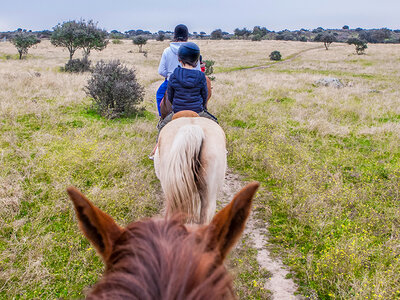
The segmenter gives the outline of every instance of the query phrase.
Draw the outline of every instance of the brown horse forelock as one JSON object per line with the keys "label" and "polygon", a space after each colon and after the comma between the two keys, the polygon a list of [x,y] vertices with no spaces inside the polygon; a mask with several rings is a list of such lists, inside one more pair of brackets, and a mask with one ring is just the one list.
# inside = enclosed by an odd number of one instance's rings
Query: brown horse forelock
{"label": "brown horse forelock", "polygon": [[88,299],[176,299],[230,299],[235,298],[232,286],[232,280],[222,263],[221,259],[216,252],[207,250],[207,246],[203,241],[205,237],[198,233],[202,231],[191,232],[181,223],[182,218],[176,218],[168,220],[148,220],[131,223],[116,242],[114,249],[107,263],[107,269],[102,279],[93,289]]}

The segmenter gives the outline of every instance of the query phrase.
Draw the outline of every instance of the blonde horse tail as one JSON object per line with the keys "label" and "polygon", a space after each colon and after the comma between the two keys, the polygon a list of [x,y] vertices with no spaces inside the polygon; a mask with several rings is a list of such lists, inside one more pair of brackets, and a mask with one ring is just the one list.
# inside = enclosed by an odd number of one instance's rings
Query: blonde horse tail
{"label": "blonde horse tail", "polygon": [[191,124],[180,127],[175,137],[168,155],[165,160],[166,165],[164,171],[160,173],[160,180],[166,197],[167,209],[167,214],[180,212],[186,214],[189,222],[194,222],[198,223],[200,221],[201,201],[198,189],[198,185],[201,180],[197,177],[200,169],[200,153],[205,135],[203,130],[200,126]]}

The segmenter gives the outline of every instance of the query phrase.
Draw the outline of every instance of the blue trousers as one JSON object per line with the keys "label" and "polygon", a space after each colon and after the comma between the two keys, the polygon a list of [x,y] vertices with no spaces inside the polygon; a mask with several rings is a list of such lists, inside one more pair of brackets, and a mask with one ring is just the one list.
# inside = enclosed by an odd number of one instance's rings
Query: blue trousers
{"label": "blue trousers", "polygon": [[161,102],[164,96],[167,89],[168,84],[168,80],[166,78],[165,80],[160,86],[157,91],[156,96],[156,100],[159,116],[161,116],[160,105]]}

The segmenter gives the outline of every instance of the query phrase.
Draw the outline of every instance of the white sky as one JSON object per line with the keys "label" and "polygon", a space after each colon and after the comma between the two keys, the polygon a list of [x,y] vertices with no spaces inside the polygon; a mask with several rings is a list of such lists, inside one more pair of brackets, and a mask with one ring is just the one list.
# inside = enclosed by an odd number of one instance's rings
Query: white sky
{"label": "white sky", "polygon": [[87,20],[92,19],[97,22],[100,27],[110,31],[114,29],[121,31],[132,29],[138,29],[149,30],[153,32],[160,30],[173,30],[176,25],[182,23],[187,25],[190,32],[197,31],[204,31],[208,33],[217,28],[230,32],[237,28],[246,27],[251,30],[255,25],[264,26],[268,29],[277,31],[285,29],[293,30],[303,28],[312,29],[320,26],[324,28],[340,28],[344,25],[348,25],[352,28],[360,27],[365,28],[378,28],[387,27],[393,29],[400,29],[400,0],[382,0],[378,1],[364,0],[276,0],[272,1],[250,0],[178,0],[130,0],[117,0],[113,1],[97,0],[82,1],[74,0],[65,1],[49,0],[35,1],[31,0],[11,1],[2,0],[0,7],[0,31],[12,31],[18,28],[37,30],[51,29],[55,25],[64,21],[83,18]]}

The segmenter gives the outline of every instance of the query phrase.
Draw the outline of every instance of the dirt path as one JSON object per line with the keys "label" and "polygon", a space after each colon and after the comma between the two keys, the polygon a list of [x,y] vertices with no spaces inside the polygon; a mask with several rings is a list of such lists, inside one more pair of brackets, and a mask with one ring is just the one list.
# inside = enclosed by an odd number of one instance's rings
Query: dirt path
{"label": "dirt path", "polygon": [[[257,249],[257,260],[260,267],[265,269],[271,273],[271,277],[266,282],[264,288],[270,291],[272,295],[271,298],[277,300],[302,299],[302,297],[294,295],[297,290],[297,286],[292,279],[287,279],[286,277],[289,273],[280,259],[276,257],[272,257],[270,252],[268,249],[269,245],[268,238],[267,223],[259,220],[252,214],[247,224],[245,231],[245,235],[250,238],[253,248]],[[233,174],[229,169],[226,175],[221,197],[220,205],[224,205],[230,202],[233,197],[245,184],[238,175]]]}
{"label": "dirt path", "polygon": [[[295,59],[304,53],[314,50],[323,49],[325,49],[324,45],[311,48],[305,49],[290,55],[286,59],[279,61],[267,64],[268,65],[263,65],[239,69],[231,70],[223,72],[217,73],[215,74],[227,73],[232,72],[252,70],[265,69],[281,64],[287,63],[294,60]],[[336,46],[331,46],[331,48],[337,47],[341,47],[344,45],[334,45]]]}

